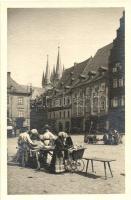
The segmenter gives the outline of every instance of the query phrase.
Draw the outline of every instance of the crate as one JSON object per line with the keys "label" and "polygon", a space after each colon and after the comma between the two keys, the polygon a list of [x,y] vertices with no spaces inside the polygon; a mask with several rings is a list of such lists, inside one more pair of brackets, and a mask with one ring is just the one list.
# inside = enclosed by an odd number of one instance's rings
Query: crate
{"label": "crate", "polygon": [[72,154],[72,158],[73,160],[82,159],[84,152],[85,148],[79,148],[81,149],[73,150]]}

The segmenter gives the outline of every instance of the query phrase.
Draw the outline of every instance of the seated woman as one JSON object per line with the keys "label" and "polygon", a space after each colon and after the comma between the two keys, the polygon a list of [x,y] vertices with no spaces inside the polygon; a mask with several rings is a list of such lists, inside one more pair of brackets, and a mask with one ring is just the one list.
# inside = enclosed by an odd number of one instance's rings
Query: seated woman
{"label": "seated woman", "polygon": [[29,147],[29,155],[28,164],[30,167],[34,167],[38,169],[40,169],[41,165],[40,154],[40,149],[44,147],[44,145],[40,139],[39,140],[39,135],[37,130],[36,129],[32,129],[30,132],[30,137],[34,145],[32,146],[31,144]]}
{"label": "seated woman", "polygon": [[65,148],[64,141],[67,135],[66,136],[64,132],[59,132],[58,135],[57,139],[55,141],[55,148],[53,154],[52,160],[51,161],[50,168],[51,172],[56,173],[61,173],[65,171],[64,162],[64,152]]}

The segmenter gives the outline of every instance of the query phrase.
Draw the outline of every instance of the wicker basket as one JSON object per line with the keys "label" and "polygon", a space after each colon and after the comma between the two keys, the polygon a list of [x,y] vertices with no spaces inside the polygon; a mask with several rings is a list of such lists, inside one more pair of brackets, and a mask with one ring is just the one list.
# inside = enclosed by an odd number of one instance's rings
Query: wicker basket
{"label": "wicker basket", "polygon": [[85,148],[79,148],[81,149],[73,150],[72,155],[72,159],[74,160],[81,159],[83,156]]}

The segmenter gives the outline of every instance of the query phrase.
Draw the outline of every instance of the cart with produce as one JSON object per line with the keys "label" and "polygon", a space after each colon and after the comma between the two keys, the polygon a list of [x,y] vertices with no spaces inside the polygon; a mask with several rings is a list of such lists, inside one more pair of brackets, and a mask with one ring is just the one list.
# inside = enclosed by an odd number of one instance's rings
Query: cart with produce
{"label": "cart with produce", "polygon": [[74,147],[76,148],[72,148],[68,150],[69,154],[69,158],[65,163],[65,169],[70,172],[77,172],[75,171],[82,172],[84,170],[84,166],[85,166],[84,162],[82,158],[85,150],[85,148],[81,147]]}

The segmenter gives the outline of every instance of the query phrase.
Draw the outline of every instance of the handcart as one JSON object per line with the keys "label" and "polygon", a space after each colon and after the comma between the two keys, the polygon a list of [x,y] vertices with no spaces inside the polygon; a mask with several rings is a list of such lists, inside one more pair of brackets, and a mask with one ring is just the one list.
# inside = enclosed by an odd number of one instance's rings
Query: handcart
{"label": "handcart", "polygon": [[73,172],[82,172],[84,169],[85,165],[83,160],[82,159],[84,152],[86,148],[80,148],[76,149],[69,149],[69,159],[65,161],[65,167],[66,171]]}

